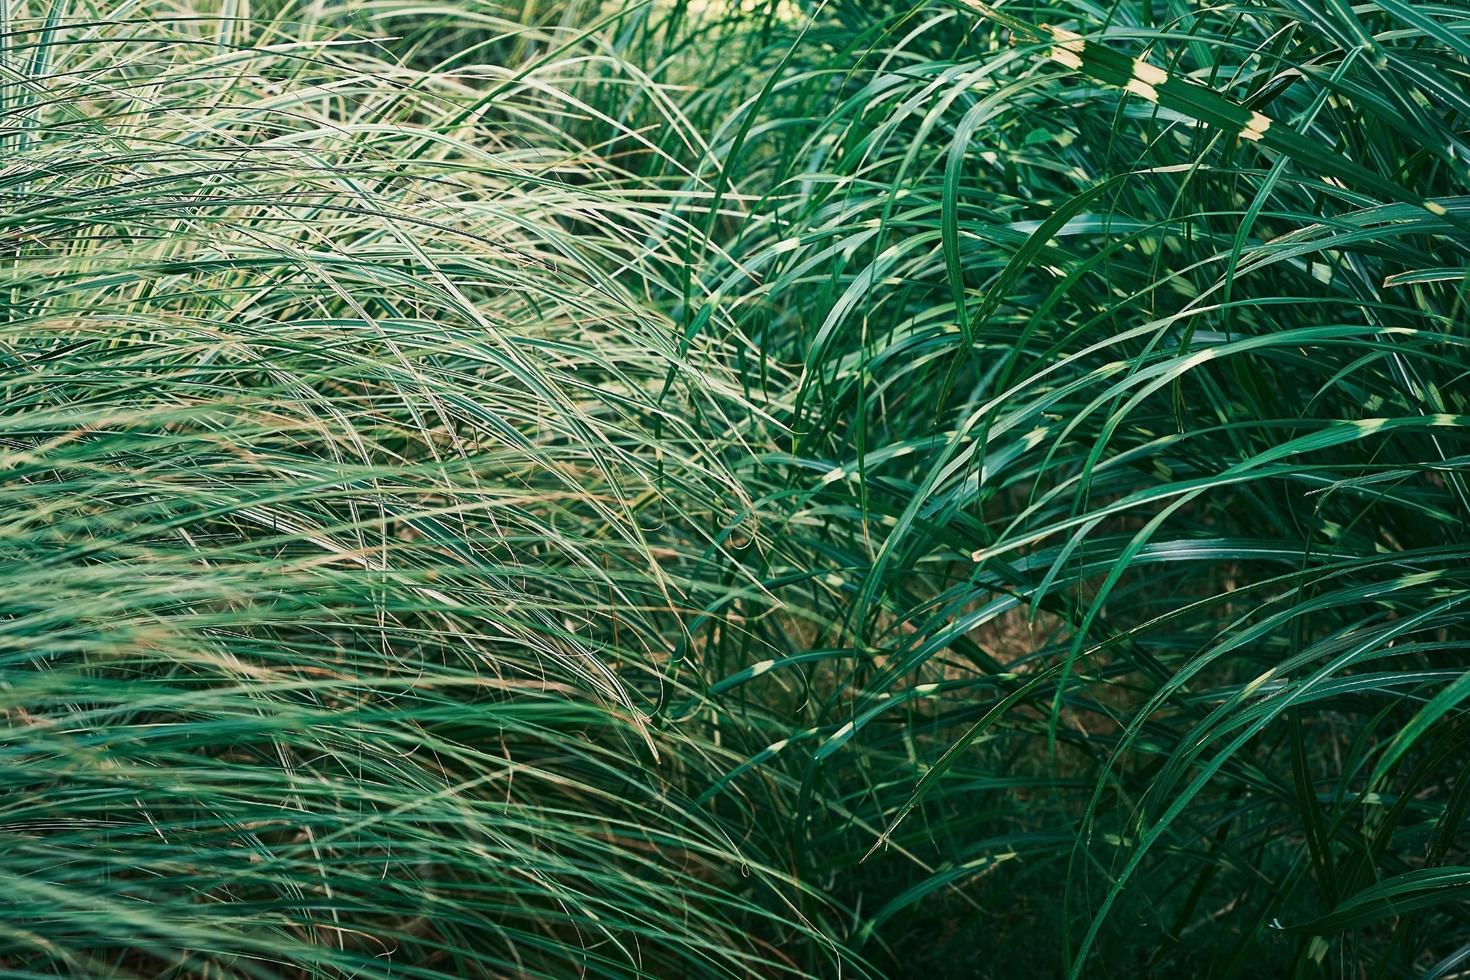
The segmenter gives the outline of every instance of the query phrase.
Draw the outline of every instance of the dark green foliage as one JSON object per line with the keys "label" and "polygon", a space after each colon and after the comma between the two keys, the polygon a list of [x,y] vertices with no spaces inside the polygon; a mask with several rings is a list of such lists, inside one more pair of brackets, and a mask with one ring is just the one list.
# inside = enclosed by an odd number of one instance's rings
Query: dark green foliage
{"label": "dark green foliage", "polygon": [[102,12],[71,3],[10,4],[3,37],[5,317],[0,334],[0,706],[6,711],[0,965],[13,976],[974,976],[1453,977],[1470,961],[1470,444],[1465,275],[1470,263],[1470,10],[1438,4],[1039,5],[819,2],[197,3],[185,11],[149,0]]}

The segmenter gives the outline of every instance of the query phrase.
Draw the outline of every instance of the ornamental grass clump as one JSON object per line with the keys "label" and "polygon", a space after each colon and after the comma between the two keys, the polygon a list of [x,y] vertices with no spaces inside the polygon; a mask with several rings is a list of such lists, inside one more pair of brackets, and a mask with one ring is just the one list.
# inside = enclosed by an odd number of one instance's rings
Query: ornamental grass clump
{"label": "ornamental grass clump", "polygon": [[0,968],[15,976],[1153,976],[1454,977],[1470,962],[1466,650],[1470,650],[1465,269],[1470,268],[1470,16],[1452,4],[992,5],[976,0],[274,2],[11,3],[1,31],[0,276],[0,702],[5,712]]}

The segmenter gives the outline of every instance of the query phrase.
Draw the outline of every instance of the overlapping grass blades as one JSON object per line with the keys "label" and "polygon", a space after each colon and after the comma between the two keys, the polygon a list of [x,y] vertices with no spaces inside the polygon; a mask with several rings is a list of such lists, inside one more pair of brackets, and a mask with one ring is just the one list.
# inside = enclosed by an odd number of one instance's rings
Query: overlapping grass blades
{"label": "overlapping grass blades", "polygon": [[179,10],[149,1],[129,6],[21,5],[6,24],[2,510],[7,903],[0,962],[18,975],[967,975],[1452,976],[1467,959],[1466,574],[1466,170],[1470,17],[1448,4],[990,5],[975,1],[223,4]]}
{"label": "overlapping grass blades", "polygon": [[715,343],[680,343],[648,296],[660,287],[648,240],[666,221],[655,200],[616,192],[617,170],[573,132],[607,122],[557,78],[586,64],[573,32],[547,31],[572,49],[483,100],[492,78],[420,70],[315,6],[184,11],[147,3],[95,12],[60,4],[16,9],[6,25],[3,366],[0,650],[4,658],[3,928],[0,961],[11,975],[345,976],[766,974],[796,971],[798,959],[775,943],[804,932],[819,961],[836,947],[797,908],[801,886],[686,800],[674,779],[720,764],[718,747],[652,721],[688,609],[708,602],[710,572],[750,504],[724,457],[766,429]]}
{"label": "overlapping grass blades", "polygon": [[[795,772],[888,829],[881,842],[929,863],[908,873],[881,845],[860,868],[851,894],[883,894],[867,926],[937,968],[968,952],[977,975],[1007,962],[1085,975],[1104,967],[1207,974],[1406,975],[1459,961],[1467,935],[1459,870],[1464,861],[1465,440],[1464,13],[1456,10],[1245,5],[1216,11],[1157,4],[1009,9],[962,2],[911,8],[837,4],[829,15],[856,44],[783,83],[795,91],[825,70],[829,113],[810,112],[768,208],[741,235],[764,279],[732,304],[771,355],[800,365],[791,477],[802,523],[821,527],[797,562],[830,587],[803,602],[830,631],[778,647],[770,669],[730,674],[739,691],[800,676],[813,692]],[[939,900],[954,887],[980,911]],[[842,829],[819,821],[808,846]]]}

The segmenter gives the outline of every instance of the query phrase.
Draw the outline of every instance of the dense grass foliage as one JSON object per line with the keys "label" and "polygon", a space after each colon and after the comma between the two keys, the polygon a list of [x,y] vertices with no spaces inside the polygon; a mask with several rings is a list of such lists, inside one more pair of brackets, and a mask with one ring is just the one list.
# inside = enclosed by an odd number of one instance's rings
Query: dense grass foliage
{"label": "dense grass foliage", "polygon": [[5,227],[3,624],[6,698],[4,964],[18,974],[461,975],[781,972],[791,962],[760,937],[819,931],[784,904],[798,886],[692,806],[669,779],[730,764],[702,736],[650,724],[685,608],[708,602],[710,563],[729,560],[713,529],[738,525],[749,500],[722,457],[736,436],[710,437],[755,416],[716,344],[680,344],[639,278],[657,210],[609,194],[587,149],[561,137],[554,115],[577,102],[549,82],[495,97],[496,128],[471,112],[483,82],[412,70],[352,36],[306,24],[212,17],[178,21],[146,8],[130,18],[22,21],[7,53],[43,81],[10,85]]}
{"label": "dense grass foliage", "polygon": [[0,22],[0,276],[0,707],[4,707],[0,969],[6,976],[1191,976],[1454,977],[1470,967],[1470,400],[1465,276],[1470,254],[1470,11],[1458,5],[1250,0],[1212,8],[1160,0],[991,6],[978,0],[452,0],[12,1]]}

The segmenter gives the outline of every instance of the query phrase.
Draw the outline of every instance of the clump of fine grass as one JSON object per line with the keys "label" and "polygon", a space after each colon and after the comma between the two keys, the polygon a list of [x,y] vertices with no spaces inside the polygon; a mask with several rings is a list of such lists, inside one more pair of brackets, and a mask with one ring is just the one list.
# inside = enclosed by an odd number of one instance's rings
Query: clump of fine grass
{"label": "clump of fine grass", "polygon": [[0,962],[17,975],[627,975],[791,973],[799,961],[777,943],[806,933],[818,957],[832,955],[801,885],[686,801],[667,775],[705,765],[701,737],[650,723],[687,606],[704,601],[706,566],[726,553],[717,529],[740,524],[749,496],[722,460],[751,416],[718,344],[678,342],[636,272],[658,213],[607,191],[595,144],[548,140],[548,115],[592,116],[558,81],[577,48],[518,79],[417,69],[308,6],[188,12],[146,4],[96,17],[59,5],[11,9],[5,59],[26,69],[6,82],[3,371],[0,656],[4,658],[6,854]]}

